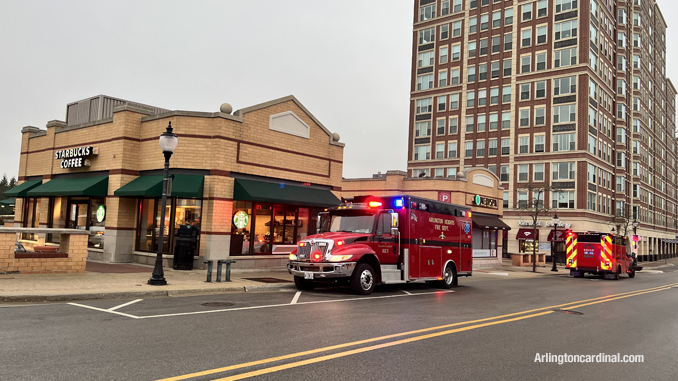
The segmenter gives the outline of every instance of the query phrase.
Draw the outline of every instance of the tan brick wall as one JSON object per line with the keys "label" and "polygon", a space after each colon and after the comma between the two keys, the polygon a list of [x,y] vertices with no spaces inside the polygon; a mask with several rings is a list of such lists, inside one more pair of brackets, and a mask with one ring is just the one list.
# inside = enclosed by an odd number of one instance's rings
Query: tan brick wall
{"label": "tan brick wall", "polygon": [[12,272],[17,271],[23,274],[50,273],[84,273],[86,265],[88,236],[84,235],[68,235],[62,234],[61,239],[60,252],[68,253],[68,258],[15,258],[14,253],[14,243],[16,239],[16,233],[0,233],[0,271]]}

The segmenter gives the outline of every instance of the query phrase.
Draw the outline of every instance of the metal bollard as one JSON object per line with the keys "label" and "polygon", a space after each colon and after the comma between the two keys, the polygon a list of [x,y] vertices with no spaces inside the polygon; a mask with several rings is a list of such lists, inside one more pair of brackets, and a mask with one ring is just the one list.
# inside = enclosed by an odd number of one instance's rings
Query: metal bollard
{"label": "metal bollard", "polygon": [[206,282],[212,282],[212,278],[213,262],[212,260],[203,260],[203,264],[208,264],[207,273],[207,277]]}
{"label": "metal bollard", "polygon": [[226,267],[225,282],[230,282],[230,272],[231,264],[236,262],[236,260],[232,259],[227,259],[225,260],[218,260],[217,263],[217,282],[221,282],[222,264],[226,264]]}

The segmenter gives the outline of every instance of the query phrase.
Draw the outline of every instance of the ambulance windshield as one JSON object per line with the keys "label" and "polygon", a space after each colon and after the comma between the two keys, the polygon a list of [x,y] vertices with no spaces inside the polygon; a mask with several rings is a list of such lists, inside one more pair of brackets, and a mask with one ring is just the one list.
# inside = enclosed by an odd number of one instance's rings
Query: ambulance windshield
{"label": "ambulance windshield", "polygon": [[359,215],[332,215],[329,220],[329,224],[324,227],[328,228],[323,231],[336,232],[366,233],[372,233],[374,222],[374,215],[366,215],[363,214]]}

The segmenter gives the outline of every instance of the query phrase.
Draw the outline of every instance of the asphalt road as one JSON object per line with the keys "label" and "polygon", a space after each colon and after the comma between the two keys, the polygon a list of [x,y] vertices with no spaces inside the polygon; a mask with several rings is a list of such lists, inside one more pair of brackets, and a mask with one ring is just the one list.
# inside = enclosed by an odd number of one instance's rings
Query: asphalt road
{"label": "asphalt road", "polygon": [[[550,380],[573,379],[618,380],[678,380],[676,353],[678,346],[678,273],[639,273],[633,280],[623,276],[618,282],[593,278],[577,279],[561,276],[516,279],[500,275],[478,274],[460,280],[460,286],[448,292],[423,285],[379,288],[369,297],[356,297],[344,289],[321,289],[310,292],[285,291],[207,295],[141,300],[120,300],[0,307],[0,377],[5,380],[213,380],[217,379],[296,380],[452,380]],[[564,363],[535,361],[536,355],[641,355],[641,363]]]}

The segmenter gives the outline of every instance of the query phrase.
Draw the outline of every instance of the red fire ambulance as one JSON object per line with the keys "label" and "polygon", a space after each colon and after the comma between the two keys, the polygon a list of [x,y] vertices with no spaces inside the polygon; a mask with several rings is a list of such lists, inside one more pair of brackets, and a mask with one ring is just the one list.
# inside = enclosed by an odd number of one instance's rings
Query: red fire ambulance
{"label": "red fire ambulance", "polygon": [[607,279],[617,280],[621,274],[627,274],[631,278],[635,278],[635,272],[643,267],[636,267],[636,261],[632,253],[629,237],[606,233],[590,232],[568,232],[566,240],[567,261],[566,267],[570,269],[570,275],[576,277],[582,277],[587,273],[602,275]]}
{"label": "red fire ambulance", "polygon": [[290,256],[288,270],[294,277],[297,288],[301,290],[311,290],[319,283],[344,283],[349,285],[356,294],[370,294],[377,284],[392,284],[419,281],[434,282],[445,289],[457,285],[458,276],[472,276],[472,232],[471,211],[469,207],[440,202],[427,199],[403,195],[383,197],[364,196],[356,197],[350,202],[331,209],[319,216],[319,234],[304,238]]}

